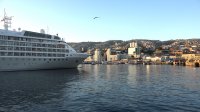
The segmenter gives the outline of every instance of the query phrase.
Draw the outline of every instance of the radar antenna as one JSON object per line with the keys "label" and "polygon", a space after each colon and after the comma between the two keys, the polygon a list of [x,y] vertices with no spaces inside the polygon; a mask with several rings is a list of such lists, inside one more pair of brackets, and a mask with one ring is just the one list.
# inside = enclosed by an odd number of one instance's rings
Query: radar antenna
{"label": "radar antenna", "polygon": [[2,20],[0,20],[4,22],[4,29],[7,30],[9,30],[7,29],[11,27],[11,21],[13,16],[9,16],[11,17],[7,16],[5,9],[4,10],[4,16]]}

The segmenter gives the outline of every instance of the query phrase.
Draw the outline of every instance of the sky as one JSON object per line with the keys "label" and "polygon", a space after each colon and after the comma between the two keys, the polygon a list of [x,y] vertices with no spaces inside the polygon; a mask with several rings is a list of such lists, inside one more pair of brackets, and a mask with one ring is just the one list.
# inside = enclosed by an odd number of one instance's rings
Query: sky
{"label": "sky", "polygon": [[[0,0],[0,18],[3,18],[4,12],[4,8],[8,16],[13,16],[12,24],[12,28],[10,30],[21,28],[23,30],[27,30],[36,32],[40,32],[41,29],[44,29],[46,33],[54,35],[58,34],[62,38],[67,42],[86,42],[90,41],[101,42],[111,40],[124,40],[139,39],[162,40],[160,41],[175,39],[181,39],[200,38],[200,0]],[[3,22],[0,23],[0,28],[3,29]],[[92,19],[95,17],[99,17],[100,18]]]}

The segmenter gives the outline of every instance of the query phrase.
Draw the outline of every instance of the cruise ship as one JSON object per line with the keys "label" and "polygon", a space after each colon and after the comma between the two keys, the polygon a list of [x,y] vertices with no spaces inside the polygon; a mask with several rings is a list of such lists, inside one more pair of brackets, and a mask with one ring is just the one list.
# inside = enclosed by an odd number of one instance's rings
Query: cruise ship
{"label": "cruise ship", "polygon": [[26,70],[30,70],[49,69],[70,68],[75,68],[80,64],[82,63],[85,58],[87,58],[88,55],[84,53],[78,53],[62,39],[57,35],[44,34],[46,33],[42,29],[40,33],[31,31],[20,31],[20,29],[17,31],[12,31],[8,29],[11,25],[11,23],[12,17],[7,16],[4,10],[4,16],[2,20],[0,21],[4,23],[4,29],[0,29],[0,71],[7,71]]}

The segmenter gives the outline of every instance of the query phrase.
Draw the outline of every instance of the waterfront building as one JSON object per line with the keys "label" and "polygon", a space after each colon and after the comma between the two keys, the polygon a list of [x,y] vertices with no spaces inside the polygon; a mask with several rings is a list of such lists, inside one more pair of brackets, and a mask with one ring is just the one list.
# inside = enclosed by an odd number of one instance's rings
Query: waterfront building
{"label": "waterfront building", "polygon": [[153,56],[154,57],[148,56],[142,59],[153,61],[151,62],[161,62],[161,57]]}
{"label": "waterfront building", "polygon": [[101,52],[99,49],[96,49],[94,52],[94,57],[93,55],[94,62],[99,63],[103,62],[102,61],[102,57]]}
{"label": "waterfront building", "polygon": [[180,55],[183,56],[181,57],[187,60],[191,59],[198,58],[200,59],[200,54],[184,54]]}
{"label": "waterfront building", "polygon": [[107,49],[106,53],[107,57],[107,61],[112,61],[110,62],[114,61],[117,61],[118,59],[118,57],[115,50],[108,48],[110,49]]}
{"label": "waterfront building", "polygon": [[130,47],[128,49],[128,54],[129,56],[133,56],[135,58],[139,58],[140,56],[140,52],[141,54],[140,49],[137,43],[138,42],[132,42],[131,44],[130,42]]}
{"label": "waterfront building", "polygon": [[91,49],[90,48],[87,52],[88,56],[84,61],[86,63],[90,63],[94,62],[93,55],[93,53]]}
{"label": "waterfront building", "polygon": [[124,60],[122,61],[127,60],[127,56],[128,58],[127,54],[124,54],[120,52],[122,51],[117,51],[109,48],[110,49],[107,49],[106,53],[107,59],[107,61],[115,62],[114,61],[116,62],[117,60],[118,62]]}
{"label": "waterfront building", "polygon": [[199,66],[200,64],[200,54],[182,54],[181,58],[186,60],[185,63],[185,65],[190,66]]}

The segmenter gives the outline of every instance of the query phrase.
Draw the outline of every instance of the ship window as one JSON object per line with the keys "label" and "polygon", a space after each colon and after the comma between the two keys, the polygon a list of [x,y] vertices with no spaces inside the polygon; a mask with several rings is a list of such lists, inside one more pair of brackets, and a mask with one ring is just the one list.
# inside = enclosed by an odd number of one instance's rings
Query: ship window
{"label": "ship window", "polygon": [[14,55],[15,56],[19,56],[19,52],[15,52]]}
{"label": "ship window", "polygon": [[51,59],[48,60],[51,61]]}
{"label": "ship window", "polygon": [[41,44],[37,44],[37,47],[41,47],[42,45]]}
{"label": "ship window", "polygon": [[52,45],[53,48],[56,48],[56,45]]}
{"label": "ship window", "polygon": [[74,62],[78,63],[80,61],[77,60]]}
{"label": "ship window", "polygon": [[8,52],[8,56],[13,56],[13,53],[12,52]]}
{"label": "ship window", "polygon": [[52,52],[52,49],[48,49],[48,52]]}
{"label": "ship window", "polygon": [[25,56],[25,53],[20,53],[20,56]]}
{"label": "ship window", "polygon": [[31,56],[31,53],[26,53],[26,56]]}
{"label": "ship window", "polygon": [[42,56],[42,53],[37,53],[37,56]]}
{"label": "ship window", "polygon": [[67,61],[68,61],[68,59],[64,59]]}
{"label": "ship window", "polygon": [[6,50],[6,47],[4,47],[0,46],[0,50]]}
{"label": "ship window", "polygon": [[57,57],[61,57],[61,54],[57,54]]}
{"label": "ship window", "polygon": [[46,57],[48,55],[46,53],[42,53],[44,54],[42,55]]}
{"label": "ship window", "polygon": [[45,52],[48,50],[45,48],[43,48],[42,51]]}
{"label": "ship window", "polygon": [[8,50],[13,50],[13,47],[8,47]]}
{"label": "ship window", "polygon": [[13,45],[13,42],[12,41],[8,41],[8,45]]}
{"label": "ship window", "polygon": [[46,61],[46,59],[43,60]]}
{"label": "ship window", "polygon": [[32,56],[36,56],[36,53],[32,53]]}
{"label": "ship window", "polygon": [[60,59],[57,60],[60,61]]}
{"label": "ship window", "polygon": [[56,61],[56,59],[53,60]]}
{"label": "ship window", "polygon": [[27,46],[26,51],[31,51],[31,49],[32,48],[28,47]]}
{"label": "ship window", "polygon": [[48,54],[49,57],[52,57],[52,54]]}
{"label": "ship window", "polygon": [[44,44],[42,44],[42,47],[46,47],[46,45]]}

